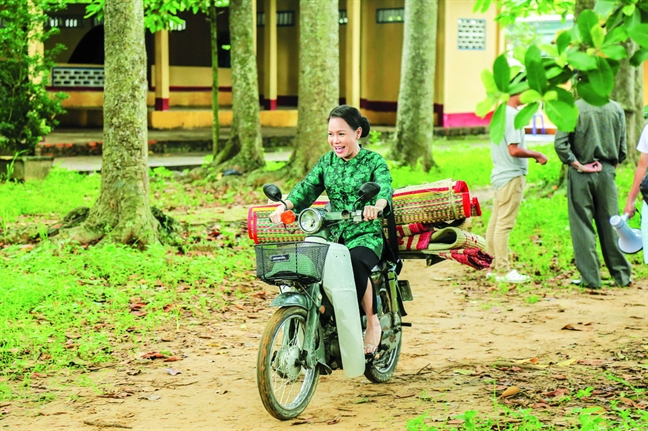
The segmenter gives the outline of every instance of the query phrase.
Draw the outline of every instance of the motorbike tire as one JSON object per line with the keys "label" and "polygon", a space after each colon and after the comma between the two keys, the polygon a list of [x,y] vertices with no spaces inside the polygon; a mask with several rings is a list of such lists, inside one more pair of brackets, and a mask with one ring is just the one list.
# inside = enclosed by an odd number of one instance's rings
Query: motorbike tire
{"label": "motorbike tire", "polygon": [[317,387],[319,375],[319,367],[308,369],[300,364],[302,353],[307,314],[306,310],[300,307],[285,307],[277,310],[269,321],[261,338],[257,361],[257,381],[260,397],[266,410],[274,417],[280,420],[287,420],[295,418],[305,410],[312,398]]}
{"label": "motorbike tire", "polygon": [[[393,376],[400,356],[402,344],[402,328],[400,325],[400,316],[398,316],[398,328],[391,328],[397,331],[396,332],[395,337],[397,337],[396,346],[390,351],[382,353],[382,356],[375,358],[366,364],[364,374],[367,379],[374,383],[385,383]],[[382,312],[378,314],[387,314],[392,312],[388,304],[390,303],[387,298],[381,298],[382,308]]]}

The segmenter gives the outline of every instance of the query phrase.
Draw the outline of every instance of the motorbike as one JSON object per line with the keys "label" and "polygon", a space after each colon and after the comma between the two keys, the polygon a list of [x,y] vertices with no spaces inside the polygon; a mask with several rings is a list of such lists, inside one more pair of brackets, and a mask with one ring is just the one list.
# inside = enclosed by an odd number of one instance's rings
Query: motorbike
{"label": "motorbike", "polygon": [[[411,325],[401,320],[406,315],[403,302],[413,300],[409,282],[398,279],[399,265],[390,258],[383,258],[372,271],[371,277],[376,294],[378,315],[382,330],[382,338],[375,355],[365,355],[363,347],[363,332],[366,327],[366,318],[361,319],[349,250],[334,239],[330,229],[338,224],[342,230],[347,223],[363,223],[363,206],[378,194],[380,187],[377,183],[369,182],[361,186],[352,210],[333,212],[328,208],[306,208],[297,217],[291,210],[282,213],[282,222],[287,226],[296,220],[306,239],[298,242],[259,244],[255,246],[257,266],[257,277],[267,283],[278,286],[280,292],[270,305],[278,308],[269,321],[261,337],[257,360],[257,381],[260,397],[266,410],[278,420],[294,419],[307,408],[315,392],[320,375],[328,375],[341,368],[348,379],[363,375],[373,383],[387,382],[393,375],[400,356],[403,327]],[[266,184],[263,188],[265,194],[271,201],[283,203],[281,190],[273,184]]]}

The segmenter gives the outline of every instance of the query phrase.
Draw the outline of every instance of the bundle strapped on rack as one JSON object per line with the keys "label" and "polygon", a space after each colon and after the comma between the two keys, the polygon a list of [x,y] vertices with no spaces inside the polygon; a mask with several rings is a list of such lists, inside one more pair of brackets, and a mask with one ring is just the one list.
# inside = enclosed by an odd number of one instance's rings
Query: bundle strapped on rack
{"label": "bundle strapped on rack", "polygon": [[[488,267],[492,259],[485,251],[485,242],[482,237],[462,229],[464,222],[471,217],[482,215],[479,199],[470,196],[467,184],[463,181],[445,179],[436,182],[396,189],[393,194],[393,207],[399,248],[402,259],[424,258],[449,259],[479,269]],[[248,214],[248,235],[256,244],[275,242],[295,242],[304,240],[305,236],[296,222],[286,226],[269,222],[269,215],[275,210],[277,203],[250,207]],[[324,207],[328,202],[322,199],[315,202],[312,207]]]}

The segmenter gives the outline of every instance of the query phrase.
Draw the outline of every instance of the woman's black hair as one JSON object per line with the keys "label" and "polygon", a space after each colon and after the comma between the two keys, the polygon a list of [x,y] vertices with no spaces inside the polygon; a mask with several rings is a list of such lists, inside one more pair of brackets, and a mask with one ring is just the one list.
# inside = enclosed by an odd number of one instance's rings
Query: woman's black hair
{"label": "woman's black hair", "polygon": [[339,105],[330,112],[327,122],[332,118],[342,118],[353,130],[362,129],[361,138],[368,136],[370,129],[370,125],[368,119],[362,115],[357,108],[347,105]]}

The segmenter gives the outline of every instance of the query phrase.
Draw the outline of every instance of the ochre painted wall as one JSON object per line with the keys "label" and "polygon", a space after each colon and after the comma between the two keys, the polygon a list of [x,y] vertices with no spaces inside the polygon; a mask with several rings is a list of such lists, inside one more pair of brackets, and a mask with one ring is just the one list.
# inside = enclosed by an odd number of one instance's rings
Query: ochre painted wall
{"label": "ochre painted wall", "polygon": [[[472,12],[474,2],[470,0],[445,0],[445,13],[444,20],[445,36],[443,70],[444,78],[443,103],[444,115],[462,114],[473,115],[476,104],[486,96],[480,76],[483,69],[492,69],[492,65],[495,58],[499,53],[499,39],[497,35],[498,28],[493,19],[496,13],[492,10],[485,14],[476,14]],[[458,50],[458,22],[460,18],[472,18],[486,20],[486,50]]]}
{"label": "ochre painted wall", "polygon": [[387,101],[396,102],[398,97],[401,58],[403,38],[403,23],[376,24],[376,9],[391,8],[399,8],[404,6],[404,0],[364,0],[362,4],[361,81],[362,89],[361,98],[368,101],[382,102]]}

